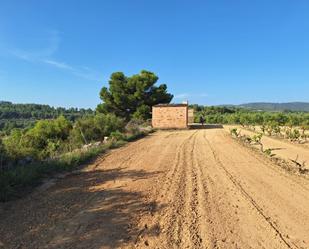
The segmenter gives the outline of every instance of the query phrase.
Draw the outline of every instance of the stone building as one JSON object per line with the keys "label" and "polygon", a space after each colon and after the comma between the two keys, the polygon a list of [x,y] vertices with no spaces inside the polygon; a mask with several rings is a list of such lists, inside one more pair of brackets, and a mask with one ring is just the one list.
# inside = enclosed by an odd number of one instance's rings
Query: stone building
{"label": "stone building", "polygon": [[193,108],[189,108],[188,111],[188,122],[189,124],[193,124],[194,122],[194,109]]}
{"label": "stone building", "polygon": [[153,128],[164,129],[184,129],[188,128],[188,104],[160,104],[152,107],[152,124]]}

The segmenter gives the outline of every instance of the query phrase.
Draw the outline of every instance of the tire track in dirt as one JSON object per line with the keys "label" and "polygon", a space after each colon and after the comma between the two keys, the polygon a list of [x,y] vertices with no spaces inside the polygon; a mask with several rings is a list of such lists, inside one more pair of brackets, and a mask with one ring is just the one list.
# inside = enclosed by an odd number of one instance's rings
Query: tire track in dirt
{"label": "tire track in dirt", "polygon": [[201,237],[202,248],[216,248],[216,239],[212,230],[211,223],[210,211],[209,202],[210,200],[208,194],[209,192],[208,185],[212,183],[212,180],[205,175],[203,169],[204,164],[201,160],[201,155],[199,154],[201,147],[201,141],[196,147],[193,152],[193,165],[192,165],[194,169],[197,173],[198,195],[199,205],[198,204],[199,214],[199,225],[200,229]]}
{"label": "tire track in dirt", "polygon": [[200,212],[200,201],[199,199],[202,189],[200,189],[198,172],[197,171],[194,158],[195,156],[194,152],[196,148],[197,140],[197,132],[195,132],[190,151],[189,157],[186,158],[185,165],[189,170],[190,174],[187,174],[188,190],[189,195],[186,213],[186,216],[189,216],[188,224],[190,237],[190,244],[191,248],[203,248],[202,245],[201,229]]}
{"label": "tire track in dirt", "polygon": [[263,210],[250,194],[246,191],[243,187],[229,171],[225,168],[218,155],[216,151],[210,142],[207,138],[204,132],[203,136],[208,145],[212,152],[213,156],[216,161],[217,165],[224,171],[227,176],[231,181],[240,191],[243,195],[252,205],[263,218],[269,225],[278,235],[280,238],[288,248],[299,248],[298,246],[293,243],[289,242],[288,240],[284,238],[283,234],[276,225],[267,214],[265,214]]}
{"label": "tire track in dirt", "polygon": [[169,231],[167,235],[169,241],[167,248],[205,248],[203,237],[201,233],[201,227],[203,226],[202,215],[201,215],[203,208],[205,191],[203,186],[199,170],[196,163],[195,152],[197,144],[198,130],[193,132],[189,137],[182,142],[177,151],[176,159],[173,165],[172,177],[168,177],[173,180],[167,187],[164,195],[170,191],[169,203],[173,203],[169,212],[165,214],[163,219],[158,219],[163,222],[166,229],[164,230]]}
{"label": "tire track in dirt", "polygon": [[[188,137],[181,133],[182,139],[175,151],[174,161],[171,166],[166,178],[160,182],[161,190],[157,193],[162,193],[158,200],[168,205],[162,211],[154,215],[151,224],[159,224],[161,230],[158,234],[156,239],[148,237],[150,248],[168,248],[289,248],[282,240],[274,229],[265,220],[248,199],[229,177],[226,173],[220,166],[214,156],[213,152],[204,137],[204,131],[187,131]],[[242,222],[245,222],[249,231],[243,231]],[[253,241],[249,240],[250,236],[257,236]]]}
{"label": "tire track in dirt", "polygon": [[216,172],[215,162],[212,157],[208,152],[208,146],[205,142],[203,136],[201,135],[203,131],[200,131],[199,142],[194,156],[195,166],[198,173],[198,182],[200,187],[199,198],[200,205],[199,206],[201,219],[200,227],[201,227],[203,242],[203,248],[250,248],[248,245],[244,246],[239,238],[236,239],[241,246],[240,247],[235,243],[225,244],[226,240],[230,237],[232,231],[233,223],[228,216],[232,215],[233,210],[230,210],[230,214],[225,213],[218,207],[227,205],[222,203],[223,197],[227,200],[223,202],[229,202],[225,195],[224,189],[220,189],[220,185],[213,179],[213,173],[209,174],[210,172]]}
{"label": "tire track in dirt", "polygon": [[188,139],[184,140],[183,145],[181,148],[180,153],[179,160],[176,165],[177,169],[174,179],[172,179],[171,185],[169,188],[170,194],[170,201],[173,202],[172,206],[165,218],[168,222],[164,221],[167,226],[167,235],[170,239],[170,246],[177,246],[183,248],[191,246],[190,235],[191,235],[189,227],[190,223],[187,218],[188,210],[190,205],[189,200],[190,200],[191,186],[190,172],[187,164],[188,160],[188,156],[190,156],[190,151],[196,132],[193,132]]}
{"label": "tire track in dirt", "polygon": [[[251,149],[247,149],[247,153],[251,156],[258,162],[259,162],[264,165],[267,165],[269,169],[277,173],[275,174],[279,174],[285,178],[289,181],[292,181],[300,187],[304,189],[305,191],[309,191],[309,183],[308,181],[305,185],[303,180],[300,184],[300,180],[299,176],[308,178],[307,176],[297,175],[292,175],[283,168],[282,168],[277,165],[269,158],[262,154],[258,153],[255,151]],[[230,140],[231,139],[230,134],[226,133],[222,136],[226,139]],[[243,143],[242,145],[239,141],[233,139],[233,142],[237,142],[239,146],[243,147]],[[283,141],[285,142],[283,143],[289,143],[287,142]]]}
{"label": "tire track in dirt", "polygon": [[201,169],[201,164],[200,164],[197,152],[198,148],[200,145],[198,142],[198,136],[196,136],[194,141],[194,145],[191,152],[191,167],[193,179],[193,197],[191,201],[192,203],[192,208],[193,217],[191,218],[193,222],[191,231],[192,233],[192,240],[195,241],[194,248],[210,248],[209,241],[209,232],[205,220],[207,209],[206,202],[207,204],[208,193],[207,184]]}
{"label": "tire track in dirt", "polygon": [[[154,201],[159,201],[163,207],[168,203],[172,202],[172,198],[170,194],[172,190],[176,186],[176,182],[175,178],[177,178],[181,169],[180,164],[182,157],[183,150],[186,143],[192,138],[193,134],[191,134],[179,143],[175,145],[175,150],[173,158],[170,162],[172,162],[171,167],[166,169],[165,175],[158,181],[159,188],[152,188],[153,191],[149,190],[149,194]],[[140,239],[146,235],[148,227],[155,227],[156,233],[160,234],[164,229],[162,226],[163,222],[162,223],[163,216],[158,216],[154,207],[154,210],[151,210],[151,217],[142,217],[141,224],[145,224],[144,227],[138,235],[135,241],[135,247],[144,247],[144,241],[147,241],[147,239]],[[168,132],[166,136],[163,137],[162,145],[168,144],[170,143],[169,139],[174,138],[178,135],[180,136],[184,136],[183,132]],[[166,244],[171,241],[166,240],[165,243],[160,242],[165,246],[162,248],[170,248],[170,244],[168,247]],[[166,148],[169,148],[169,146],[162,146],[163,148],[162,154],[165,152]],[[167,212],[164,211],[164,217],[167,217]],[[170,229],[165,228],[166,232]],[[154,242],[150,244],[155,244]]]}
{"label": "tire track in dirt", "polygon": [[[167,206],[160,214],[156,214],[149,223],[160,227],[161,235],[165,237],[160,239],[161,248],[201,248],[201,241],[199,233],[198,222],[195,221],[199,216],[197,208],[198,202],[196,196],[196,174],[192,169],[192,156],[195,148],[197,131],[183,131],[178,134],[182,138],[175,150],[175,156],[170,168],[165,177],[160,184],[161,190],[157,195],[157,196],[161,203],[165,203]],[[173,138],[172,133],[168,138]]]}
{"label": "tire track in dirt", "polygon": [[284,238],[289,242],[292,247],[309,248],[309,209],[308,180],[302,177],[287,173],[287,172],[257,153],[248,148],[241,145],[229,136],[227,132],[219,131],[211,132],[207,131],[208,137],[217,154],[224,166],[250,195],[268,217],[271,217],[271,221],[278,229]]}
{"label": "tire track in dirt", "polygon": [[305,182],[295,183],[288,176],[283,176],[276,169],[258,160],[239,144],[225,136],[224,130],[190,130],[188,131],[162,131],[113,151],[80,172],[69,175],[45,191],[10,204],[0,212],[0,246],[5,243],[6,248],[75,248],[156,248],[164,249],[181,248],[224,248],[228,249],[239,248],[308,248],[309,214],[307,207],[309,202],[307,189],[302,188]]}
{"label": "tire track in dirt", "polygon": [[[164,196],[169,192],[173,185],[175,185],[174,180],[175,179],[173,179],[178,172],[180,168],[180,166],[183,150],[186,143],[188,143],[193,136],[195,134],[192,134],[180,144],[180,145],[176,147],[175,158],[173,161],[172,167],[171,170],[168,171],[166,179],[164,183],[163,182],[163,186],[167,186],[162,188],[166,188],[162,195]],[[168,136],[166,137],[171,137],[169,136]]]}

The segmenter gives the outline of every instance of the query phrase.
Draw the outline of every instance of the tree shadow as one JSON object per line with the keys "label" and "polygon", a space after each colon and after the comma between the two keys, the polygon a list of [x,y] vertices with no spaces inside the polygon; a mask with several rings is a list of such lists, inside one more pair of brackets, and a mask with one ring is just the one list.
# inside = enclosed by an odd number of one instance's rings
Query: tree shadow
{"label": "tree shadow", "polygon": [[281,148],[277,147],[279,148],[271,148],[271,150],[286,150],[288,148]]}
{"label": "tree shadow", "polygon": [[126,188],[129,181],[143,181],[158,176],[161,172],[147,172],[143,170],[129,170],[125,168],[115,168],[108,170],[97,170],[72,174],[61,180],[47,190],[40,193],[32,194],[23,199],[7,203],[0,215],[0,249],[2,242],[8,248],[116,248],[124,245],[136,243],[140,235],[158,236],[160,232],[160,227],[138,226],[138,218],[144,215],[153,215],[164,207],[160,204],[150,200],[140,191],[133,191]]}
{"label": "tree shadow", "polygon": [[190,124],[189,127],[189,129],[223,129],[223,125],[219,124]]}

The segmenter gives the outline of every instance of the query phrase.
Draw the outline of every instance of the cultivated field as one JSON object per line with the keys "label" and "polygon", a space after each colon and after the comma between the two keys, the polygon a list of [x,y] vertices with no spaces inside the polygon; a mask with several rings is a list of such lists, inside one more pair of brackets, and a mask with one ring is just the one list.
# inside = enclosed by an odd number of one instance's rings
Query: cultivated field
{"label": "cultivated field", "polygon": [[[271,137],[264,135],[263,136],[261,140],[261,141],[265,148],[266,149],[268,148],[273,149],[273,153],[277,156],[287,161],[289,161],[295,159],[298,155],[298,159],[301,163],[305,161],[308,165],[308,169],[309,167],[309,148],[307,144],[300,144],[292,142],[286,139],[279,139],[275,137]],[[260,133],[260,130],[255,131],[255,132],[239,126],[235,126],[229,125],[231,126],[225,126],[225,130],[228,132],[229,130],[233,128],[237,128],[241,135],[253,136]]]}
{"label": "cultivated field", "polygon": [[[143,248],[305,248],[309,248],[309,181],[305,178],[287,172],[273,163],[269,159],[242,145],[232,138],[228,132],[223,129],[173,131],[157,132],[145,138],[113,151],[99,159],[84,169],[45,185],[30,195],[22,199],[1,204],[0,208],[0,248]],[[306,160],[309,154],[308,150],[293,145],[287,146],[283,141],[275,140],[276,144],[270,145],[286,149],[277,151],[288,158],[296,154]]]}

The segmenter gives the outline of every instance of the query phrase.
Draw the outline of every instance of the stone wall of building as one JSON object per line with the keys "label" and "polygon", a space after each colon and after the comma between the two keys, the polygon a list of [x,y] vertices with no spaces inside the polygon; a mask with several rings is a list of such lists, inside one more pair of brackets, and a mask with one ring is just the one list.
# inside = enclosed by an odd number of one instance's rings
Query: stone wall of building
{"label": "stone wall of building", "polygon": [[176,105],[170,104],[172,105],[161,105],[153,106],[152,111],[152,125],[154,128],[165,129],[170,129],[174,128],[183,129],[188,127],[188,106],[184,104],[174,104]]}
{"label": "stone wall of building", "polygon": [[188,123],[191,124],[189,123],[194,123],[194,109],[190,108],[189,110],[188,108]]}

